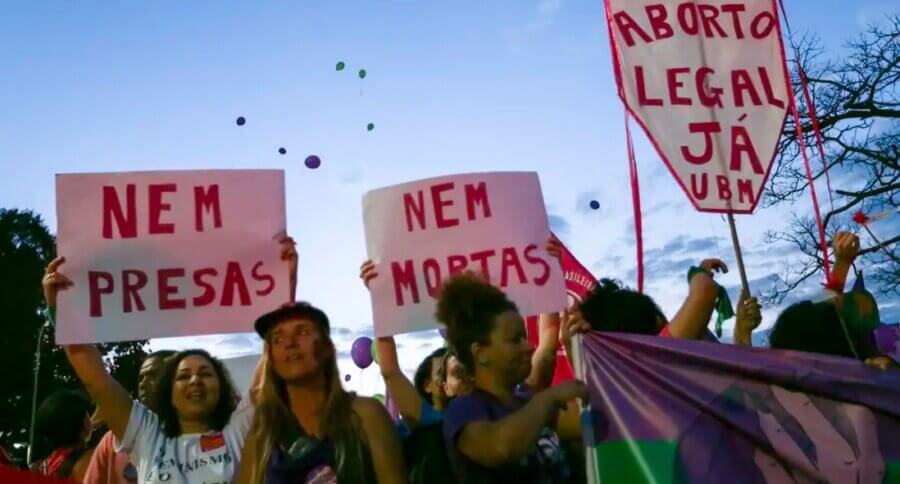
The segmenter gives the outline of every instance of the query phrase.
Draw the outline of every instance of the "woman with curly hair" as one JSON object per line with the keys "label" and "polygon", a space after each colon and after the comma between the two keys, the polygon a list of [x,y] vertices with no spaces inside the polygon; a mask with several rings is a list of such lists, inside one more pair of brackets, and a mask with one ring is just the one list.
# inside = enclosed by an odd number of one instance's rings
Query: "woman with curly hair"
{"label": "woman with curly hair", "polygon": [[587,395],[584,384],[578,381],[569,381],[532,394],[520,388],[531,372],[533,350],[526,337],[524,321],[515,304],[500,290],[471,273],[463,273],[449,280],[443,287],[438,304],[437,318],[448,327],[448,339],[461,362],[470,372],[475,386],[470,394],[457,397],[451,402],[444,416],[444,438],[460,482],[473,483],[485,482],[556,483],[570,481],[574,476],[560,441],[581,439],[577,406],[569,404]]}

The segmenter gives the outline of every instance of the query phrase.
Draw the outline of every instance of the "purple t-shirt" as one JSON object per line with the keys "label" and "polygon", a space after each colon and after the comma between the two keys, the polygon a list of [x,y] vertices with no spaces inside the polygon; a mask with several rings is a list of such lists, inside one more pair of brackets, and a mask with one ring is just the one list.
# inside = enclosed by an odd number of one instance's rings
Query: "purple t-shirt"
{"label": "purple t-shirt", "polygon": [[[450,459],[456,473],[461,482],[471,483],[490,482],[514,482],[518,484],[535,484],[564,482],[571,477],[571,473],[559,437],[551,427],[545,427],[536,443],[529,453],[517,461],[495,468],[486,468],[465,457],[457,448],[457,439],[468,424],[481,421],[497,421],[517,411],[529,401],[527,397],[517,395],[517,401],[511,406],[506,406],[491,395],[476,389],[471,394],[455,398],[450,404],[444,415],[444,438]],[[555,421],[558,414],[550,420]]]}

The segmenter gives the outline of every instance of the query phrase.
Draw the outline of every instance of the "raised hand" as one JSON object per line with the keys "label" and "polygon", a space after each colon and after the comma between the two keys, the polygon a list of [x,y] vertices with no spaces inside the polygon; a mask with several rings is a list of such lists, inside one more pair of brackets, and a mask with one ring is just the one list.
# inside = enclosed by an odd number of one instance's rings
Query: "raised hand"
{"label": "raised hand", "polygon": [[360,270],[360,274],[359,276],[362,280],[367,289],[371,280],[378,276],[375,263],[371,260],[367,260],[361,265]]}
{"label": "raised hand", "polygon": [[728,267],[723,261],[719,259],[712,258],[701,261],[700,267],[709,273],[709,274],[714,276],[715,272],[724,273],[728,273]]}
{"label": "raised hand", "polygon": [[563,247],[561,242],[555,236],[551,235],[547,242],[546,247],[545,247],[547,251],[552,257],[556,258],[561,267],[562,261],[562,253]]}
{"label": "raised hand", "polygon": [[296,249],[296,243],[294,239],[285,234],[281,234],[278,239],[281,246],[281,260],[285,260],[289,262],[290,280],[290,297],[292,303],[296,300],[297,275],[298,267],[298,255]]}
{"label": "raised hand", "polygon": [[852,263],[858,257],[860,250],[860,245],[859,238],[854,234],[849,232],[841,231],[836,233],[832,241],[833,250],[836,261],[842,261],[848,263]]}
{"label": "raised hand", "polygon": [[45,298],[48,306],[56,306],[58,291],[66,289],[73,285],[72,281],[62,273],[58,272],[58,268],[65,262],[65,257],[58,257],[50,262],[45,271],[45,274],[42,280],[42,285]]}

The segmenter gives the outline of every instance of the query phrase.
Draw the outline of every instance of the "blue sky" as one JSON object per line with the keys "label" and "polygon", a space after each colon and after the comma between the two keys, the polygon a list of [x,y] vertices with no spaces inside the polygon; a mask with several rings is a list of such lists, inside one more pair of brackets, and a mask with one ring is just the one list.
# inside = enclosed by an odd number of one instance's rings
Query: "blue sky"
{"label": "blue sky", "polygon": [[[367,294],[356,276],[365,254],[360,198],[367,189],[429,176],[487,170],[534,170],[539,172],[553,227],[580,260],[598,276],[615,276],[633,285],[634,251],[621,107],[615,93],[601,1],[574,0],[253,2],[172,0],[147,2],[3,2],[0,6],[0,161],[0,206],[33,209],[55,230],[54,173],[205,168],[283,168],[287,174],[288,227],[300,246],[300,297],[321,306],[331,316],[351,388],[370,394],[382,388],[374,368],[360,376],[345,357],[352,339],[370,330],[371,313]],[[687,267],[705,256],[734,260],[726,224],[719,216],[695,213],[639,130],[635,132],[643,198],[648,291],[671,317],[686,292],[683,275]],[[817,32],[836,54],[844,40],[898,5],[890,1],[799,0],[786,2],[792,30]],[[781,224],[785,210],[762,210],[752,217],[737,217],[752,287],[763,288],[791,256],[790,250],[761,244],[764,229]],[[258,340],[249,334],[205,337],[198,343],[224,357],[258,351]],[[435,332],[399,337],[402,363],[408,371],[441,342]],[[324,160],[320,170],[306,170],[302,160],[313,152]],[[193,340],[153,340],[152,347],[197,345]],[[739,285],[736,269],[720,279],[729,289]],[[771,324],[778,308],[767,308],[765,324]],[[239,129],[233,121],[241,114],[248,123]],[[348,70],[335,72],[335,62],[344,60]],[[355,77],[359,67],[368,71],[365,81]],[[588,201],[597,199],[601,209],[590,210]],[[887,309],[897,319],[898,307]]]}

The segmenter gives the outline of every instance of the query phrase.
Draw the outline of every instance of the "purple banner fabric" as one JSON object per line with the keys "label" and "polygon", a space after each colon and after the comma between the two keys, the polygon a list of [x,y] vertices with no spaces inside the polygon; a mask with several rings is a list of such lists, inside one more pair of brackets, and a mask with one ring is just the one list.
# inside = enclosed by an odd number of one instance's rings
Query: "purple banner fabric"
{"label": "purple banner fabric", "polygon": [[615,483],[783,483],[818,482],[863,483],[900,482],[900,371],[875,371],[854,360],[802,353],[748,348],[648,336],[592,332],[583,338],[583,368],[590,395],[590,412],[584,416],[585,441],[597,463],[592,482]]}

